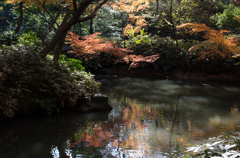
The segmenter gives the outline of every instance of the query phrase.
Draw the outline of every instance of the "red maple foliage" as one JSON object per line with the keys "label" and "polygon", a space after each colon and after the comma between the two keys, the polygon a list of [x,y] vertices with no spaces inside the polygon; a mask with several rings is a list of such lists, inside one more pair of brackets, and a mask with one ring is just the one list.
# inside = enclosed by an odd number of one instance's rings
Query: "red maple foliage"
{"label": "red maple foliage", "polygon": [[154,63],[158,58],[159,60],[159,54],[157,54],[149,56],[144,57],[141,55],[137,55],[129,54],[131,55],[127,55],[122,59],[127,63],[131,62],[130,67],[129,65],[129,69],[141,67],[144,67],[144,64],[149,63]]}
{"label": "red maple foliage", "polygon": [[80,56],[85,56],[86,58],[90,58],[98,55],[103,52],[114,55],[116,57],[120,58],[124,56],[127,52],[131,52],[131,50],[126,48],[116,47],[114,42],[106,41],[105,40],[100,38],[101,33],[98,32],[96,33],[85,36],[80,36],[75,34],[71,32],[69,32],[66,38],[66,39],[73,49],[73,51],[69,51],[69,53],[73,53]]}
{"label": "red maple foliage", "polygon": [[102,53],[105,53],[110,54],[114,56],[114,64],[118,63],[123,62],[127,64],[131,63],[129,67],[129,69],[133,68],[142,67],[147,63],[153,63],[159,58],[159,54],[157,54],[150,56],[143,57],[142,55],[129,54],[133,52],[133,51],[127,48],[116,47],[114,42],[106,41],[105,40],[100,38],[99,35],[101,35],[101,33],[96,33],[85,36],[74,35],[76,34],[69,32],[66,39],[70,45],[73,49],[73,50],[68,52],[68,53],[72,53],[77,55],[86,60],[92,59],[94,57],[98,56]]}

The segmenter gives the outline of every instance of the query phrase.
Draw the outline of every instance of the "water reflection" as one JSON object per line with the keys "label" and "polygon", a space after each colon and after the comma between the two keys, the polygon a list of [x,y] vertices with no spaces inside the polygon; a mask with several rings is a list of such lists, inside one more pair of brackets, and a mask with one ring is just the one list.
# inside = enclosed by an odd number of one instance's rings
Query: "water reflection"
{"label": "water reflection", "polygon": [[[120,102],[127,107],[123,112],[123,116],[126,115],[131,118],[121,119],[130,121],[126,125],[130,131],[134,131],[131,136],[137,139],[144,138],[145,141],[141,143],[135,141],[135,147],[140,146],[147,146],[144,155],[148,157],[155,157],[164,155],[168,157],[172,156],[179,157],[184,153],[185,147],[203,143],[203,139],[219,135],[232,131],[239,131],[240,127],[240,114],[238,110],[240,101],[239,97],[240,89],[236,87],[226,87],[217,85],[185,83],[180,81],[160,80],[153,80],[134,78],[108,78],[110,79],[103,82],[104,88],[103,90],[107,95],[112,96],[112,103],[117,108]],[[137,128],[129,128],[128,124],[134,124]],[[153,110],[144,110],[147,112],[139,113],[146,107]],[[125,105],[127,100],[129,106]],[[130,113],[128,107],[133,111]],[[149,113],[151,117],[148,117]]]}
{"label": "water reflection", "polygon": [[109,111],[105,111],[107,112],[102,112],[85,114],[77,113],[65,114],[57,116],[37,117],[29,119],[9,121],[0,121],[0,158],[41,158],[60,157],[58,156],[65,157],[70,154],[65,151],[67,146],[67,142],[79,128],[84,127],[90,122],[95,121],[107,121]]}
{"label": "water reflection", "polygon": [[114,108],[110,113],[106,112],[84,114],[69,114],[58,116],[50,116],[46,118],[36,118],[31,120],[4,122],[1,123],[0,137],[0,157],[17,157],[21,158],[40,157],[88,157],[86,158],[95,157],[127,157],[131,158],[140,157],[181,157],[184,153],[187,147],[202,143],[204,139],[211,137],[216,136],[232,131],[240,131],[240,115],[239,110],[240,100],[239,96],[240,92],[240,88],[203,84],[191,84],[178,81],[162,80],[153,80],[133,78],[118,78],[101,76],[97,78],[103,82],[102,92],[110,97],[110,103]]}

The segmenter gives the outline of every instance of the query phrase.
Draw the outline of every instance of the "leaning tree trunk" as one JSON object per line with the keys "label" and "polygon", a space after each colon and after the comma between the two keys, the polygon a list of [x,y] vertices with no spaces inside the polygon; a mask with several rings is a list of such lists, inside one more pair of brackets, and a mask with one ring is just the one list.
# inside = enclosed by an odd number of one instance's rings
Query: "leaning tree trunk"
{"label": "leaning tree trunk", "polygon": [[53,21],[52,22],[51,25],[50,25],[45,33],[42,38],[42,43],[45,43],[45,40],[47,36],[52,29],[53,27],[54,29],[54,24],[58,24],[56,22],[59,17],[61,13],[61,4],[63,4],[62,2],[59,7],[58,12],[55,18],[51,20]]}
{"label": "leaning tree trunk", "polygon": [[53,50],[57,45],[57,48],[55,52],[56,57],[53,58],[56,60],[58,59],[65,40],[67,34],[71,27],[78,23],[92,19],[96,16],[96,12],[101,8],[103,4],[104,4],[109,0],[104,0],[96,6],[91,14],[85,17],[79,17],[84,13],[87,8],[94,0],[85,0],[81,2],[78,8],[77,8],[76,4],[76,0],[73,0],[74,8],[74,13],[73,17],[69,20],[68,20],[70,16],[71,12],[71,10],[69,9],[64,18],[62,22],[54,36],[52,40],[47,44],[43,50],[39,52],[40,56],[43,58],[45,58],[50,51]]}
{"label": "leaning tree trunk", "polygon": [[65,38],[64,38],[60,39],[60,41],[58,43],[57,49],[55,51],[54,56],[54,60],[56,63],[59,59],[60,55],[62,51],[62,49],[64,45]]}
{"label": "leaning tree trunk", "polygon": [[19,31],[23,23],[23,2],[21,2],[19,3],[20,17],[19,22],[15,30],[16,35]]}
{"label": "leaning tree trunk", "polygon": [[59,44],[59,40],[60,42],[63,38],[64,40],[66,36],[72,25],[73,25],[72,22],[67,22],[69,23],[62,24],[55,34],[55,35],[52,40],[51,40],[47,46],[45,46],[43,50],[39,52],[40,56],[43,58],[45,58],[50,51],[53,50],[56,45]]}

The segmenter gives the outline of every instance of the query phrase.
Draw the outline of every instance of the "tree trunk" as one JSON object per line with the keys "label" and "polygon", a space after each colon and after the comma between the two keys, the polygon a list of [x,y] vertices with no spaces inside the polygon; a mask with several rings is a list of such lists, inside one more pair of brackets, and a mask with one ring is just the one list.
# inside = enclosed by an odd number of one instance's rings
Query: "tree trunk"
{"label": "tree trunk", "polygon": [[89,29],[91,35],[92,33],[93,35],[93,19],[90,19],[90,31]]}
{"label": "tree trunk", "polygon": [[45,58],[48,53],[58,44],[61,39],[65,39],[65,38],[67,34],[67,33],[70,29],[73,24],[72,25],[72,21],[64,24],[61,24],[60,28],[57,31],[55,35],[48,45],[42,50],[39,53],[42,58]]}
{"label": "tree trunk", "polygon": [[158,16],[159,10],[159,0],[156,0],[156,12]]}
{"label": "tree trunk", "polygon": [[179,57],[179,47],[178,43],[177,32],[175,26],[175,24],[173,20],[173,7],[172,9],[173,5],[172,2],[173,4],[173,0],[171,0],[170,3],[170,20],[172,27],[173,34],[176,42],[176,51]]}
{"label": "tree trunk", "polygon": [[[76,7],[75,5],[74,16],[69,20],[68,20],[70,16],[71,12],[71,10],[69,9],[64,18],[61,24],[58,29],[53,38],[46,47],[42,49],[39,53],[42,58],[45,58],[48,53],[57,45],[58,45],[56,52],[55,50],[55,56],[56,54],[55,60],[58,59],[61,52],[60,48],[62,48],[67,34],[71,27],[78,23],[89,20],[95,17],[96,16],[96,12],[101,8],[103,4],[104,4],[109,0],[104,0],[95,7],[93,13],[85,17],[80,17],[85,11],[89,5],[90,5],[93,0],[83,0],[79,5],[79,9],[78,7],[76,11]],[[75,2],[74,0],[73,2]]]}
{"label": "tree trunk", "polygon": [[58,43],[57,49],[55,50],[54,57],[54,61],[57,62],[58,61],[62,51],[62,47],[63,48],[66,35],[65,36],[65,37],[61,39]]}
{"label": "tree trunk", "polygon": [[19,31],[22,25],[23,21],[23,2],[21,2],[19,3],[20,17],[19,22],[15,30],[16,35]]}
{"label": "tree trunk", "polygon": [[182,67],[183,69],[184,67],[182,57],[181,58],[180,53],[178,41],[177,32],[174,21],[173,20],[173,0],[171,0],[170,3],[170,22],[172,26],[172,29],[174,37],[176,44],[176,52],[178,57],[178,61],[179,60]]}

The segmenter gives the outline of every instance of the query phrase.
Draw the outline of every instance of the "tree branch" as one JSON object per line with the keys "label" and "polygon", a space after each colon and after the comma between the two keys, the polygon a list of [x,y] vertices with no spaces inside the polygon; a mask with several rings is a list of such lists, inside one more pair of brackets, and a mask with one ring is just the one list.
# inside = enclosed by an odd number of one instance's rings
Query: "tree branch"
{"label": "tree branch", "polygon": [[87,8],[94,0],[83,0],[85,1],[81,2],[79,6],[74,15],[73,19],[78,19],[79,17],[80,16],[84,13]]}
{"label": "tree branch", "polygon": [[[52,15],[50,13],[46,7],[45,2],[47,1],[43,1],[43,3],[42,3],[38,0],[37,1],[38,3],[42,5],[43,8],[52,20],[54,21],[54,19]],[[55,23],[59,28],[59,26],[55,21]],[[63,2],[62,1],[62,3],[63,3]]]}
{"label": "tree branch", "polygon": [[73,4],[74,12],[74,15],[77,10],[77,7],[76,0],[73,0]]}
{"label": "tree branch", "polygon": [[63,4],[63,1],[59,6],[58,12],[56,16],[49,27],[48,28],[47,30],[43,36],[42,41],[42,43],[45,43],[45,40],[48,34],[53,27],[54,29],[54,24],[56,23],[56,19],[57,20],[61,13],[61,4]]}
{"label": "tree branch", "polygon": [[69,18],[71,14],[72,10],[71,11],[70,7],[65,15],[63,20],[60,26],[61,28],[61,25],[67,23],[67,21]]}
{"label": "tree branch", "polygon": [[96,12],[109,0],[103,0],[102,2],[95,7],[92,13],[88,16],[82,18],[78,18],[78,21],[76,22],[81,22],[94,18],[96,16]]}

